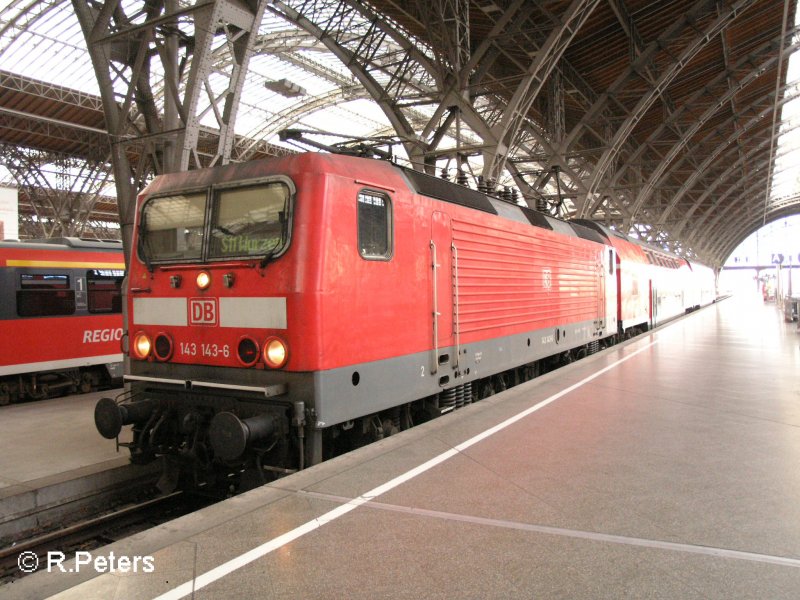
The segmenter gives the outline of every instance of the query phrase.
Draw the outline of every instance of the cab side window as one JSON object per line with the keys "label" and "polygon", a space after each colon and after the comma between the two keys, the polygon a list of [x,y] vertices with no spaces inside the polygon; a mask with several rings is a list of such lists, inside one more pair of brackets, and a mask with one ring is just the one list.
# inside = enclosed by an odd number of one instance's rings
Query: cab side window
{"label": "cab side window", "polygon": [[362,190],[358,195],[357,203],[358,237],[359,251],[362,257],[369,260],[390,260],[392,253],[392,218],[391,201],[387,195],[372,191]]}

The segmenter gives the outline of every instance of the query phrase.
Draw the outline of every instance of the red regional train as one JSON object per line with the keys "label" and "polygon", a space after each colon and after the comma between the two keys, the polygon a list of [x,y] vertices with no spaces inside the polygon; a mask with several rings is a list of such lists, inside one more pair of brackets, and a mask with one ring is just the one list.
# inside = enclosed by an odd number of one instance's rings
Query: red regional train
{"label": "red regional train", "polygon": [[340,155],[311,153],[158,177],[140,194],[127,293],[130,368],[125,395],[100,400],[94,414],[99,432],[113,440],[125,424],[133,424],[132,461],[144,462],[163,455],[176,468],[192,464],[196,471],[254,465],[259,473],[287,473],[454,409],[538,374],[547,364],[590,353],[632,331],[640,331],[713,299],[714,276],[710,270],[640,244],[593,223],[566,222],[459,185],[383,161]]}
{"label": "red regional train", "polygon": [[125,268],[121,242],[84,240],[76,238],[55,238],[42,240],[0,242],[0,329],[2,336],[0,347],[0,404],[27,399],[39,399],[58,394],[79,391],[83,392],[121,380],[123,368],[120,338],[123,333],[121,291]]}
{"label": "red regional train", "polygon": [[676,317],[716,301],[716,275],[712,269],[698,263],[694,263],[641,243],[595,222],[579,219],[570,222],[580,224],[598,231],[604,238],[605,243],[614,248],[617,266],[614,292],[617,296],[619,332],[626,339]]}

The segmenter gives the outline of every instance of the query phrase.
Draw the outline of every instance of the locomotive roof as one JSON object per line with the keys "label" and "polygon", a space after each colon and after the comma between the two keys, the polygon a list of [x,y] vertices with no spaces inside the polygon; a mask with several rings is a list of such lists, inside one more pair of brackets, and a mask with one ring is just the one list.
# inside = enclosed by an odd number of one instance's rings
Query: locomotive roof
{"label": "locomotive roof", "polygon": [[392,171],[398,175],[398,181],[385,181],[385,185],[400,185],[401,180],[409,190],[421,195],[482,212],[499,216],[541,228],[603,244],[608,243],[601,233],[580,223],[562,220],[535,210],[468,187],[393,163],[384,159],[360,157],[350,155],[315,152],[308,152],[299,154],[243,163],[238,163],[186,172],[157,176],[141,194],[148,195],[162,194],[183,189],[205,187],[221,181],[243,180],[283,173],[290,176],[300,169],[317,170],[323,167],[328,172],[352,177],[354,160],[363,166],[368,161],[383,172],[371,174],[377,177],[389,178]]}
{"label": "locomotive roof", "polygon": [[637,239],[632,238],[622,233],[611,229],[600,223],[584,219],[576,219],[573,223],[590,228],[600,233],[609,241],[613,241],[612,238],[616,238],[639,247],[643,250],[649,261],[654,264],[660,264],[658,261],[666,259],[680,263],[685,263],[691,266],[691,262],[675,254]]}
{"label": "locomotive roof", "polygon": [[501,199],[450,181],[398,165],[410,188],[418,194],[492,214],[501,216],[522,222],[527,221],[530,225],[603,244],[607,243],[601,235],[591,229],[579,224],[565,221],[524,206]]}

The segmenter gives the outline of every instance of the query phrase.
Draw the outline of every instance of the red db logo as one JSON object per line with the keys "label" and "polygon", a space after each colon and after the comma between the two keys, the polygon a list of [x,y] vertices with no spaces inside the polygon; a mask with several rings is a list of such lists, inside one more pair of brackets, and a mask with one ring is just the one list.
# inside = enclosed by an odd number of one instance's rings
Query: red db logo
{"label": "red db logo", "polygon": [[217,325],[217,300],[204,298],[191,298],[189,301],[189,325]]}

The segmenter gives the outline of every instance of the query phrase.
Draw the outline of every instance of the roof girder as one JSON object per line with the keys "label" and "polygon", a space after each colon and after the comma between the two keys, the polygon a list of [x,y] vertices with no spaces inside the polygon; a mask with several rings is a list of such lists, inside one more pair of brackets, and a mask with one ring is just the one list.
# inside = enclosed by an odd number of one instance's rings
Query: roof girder
{"label": "roof girder", "polygon": [[[700,183],[700,178],[709,173],[708,167],[715,163],[727,165],[723,171],[715,175],[713,180],[703,183],[701,194],[687,207],[672,234],[680,238],[691,219],[697,207],[702,205],[708,197],[715,193],[716,187],[728,178],[733,176],[738,169],[747,163],[748,154],[742,152],[738,145],[732,146],[739,138],[748,133],[750,128],[758,125],[761,120],[772,113],[775,107],[773,103],[769,105],[747,121],[726,140],[724,144],[719,144],[716,151],[709,153],[705,161],[693,173],[673,197],[657,223],[663,225],[667,220],[667,216],[673,212],[679,205],[681,200],[695,184]],[[800,97],[800,91],[795,91],[792,95],[779,102],[779,107],[790,101]],[[767,136],[755,147],[758,151],[763,150],[764,145],[769,143],[771,137]],[[771,92],[759,100],[771,99],[775,95]],[[736,160],[730,155],[739,156]]]}
{"label": "roof girder", "polygon": [[[260,0],[252,5],[226,0],[214,0],[183,9],[171,0],[143,4],[144,21],[137,23],[130,19],[119,2],[110,0],[96,5],[74,0],[72,4],[82,28],[100,88],[108,131],[112,141],[112,157],[125,255],[129,257],[135,206],[135,193],[151,173],[186,170],[193,156],[196,167],[201,165],[196,149],[199,136],[199,98],[202,90],[206,92],[220,129],[217,152],[211,162],[228,162],[234,140],[234,126],[240,94],[266,1]],[[227,86],[218,96],[209,81],[213,56],[212,45],[220,32],[229,48],[231,60]],[[182,71],[179,62],[177,23],[180,18],[193,19],[194,41],[188,73]],[[163,118],[158,113],[150,83],[151,61],[157,57],[161,60],[165,75],[164,111]],[[122,141],[131,142],[131,132],[149,152],[140,152],[137,164],[132,164]],[[131,127],[130,118],[134,102],[142,116],[144,131]],[[116,87],[126,90],[123,100],[118,102]],[[181,81],[186,85],[180,98]]]}
{"label": "roof girder", "polygon": [[[769,149],[771,138],[767,136],[760,144],[738,159],[737,163],[747,162],[758,166],[753,170],[759,174],[749,181],[736,177],[724,191],[720,192],[709,207],[698,217],[692,220],[693,228],[682,238],[700,253],[704,248],[712,253],[715,248],[714,237],[721,237],[715,233],[719,230],[726,231],[738,218],[733,210],[741,207],[748,216],[768,212],[768,207],[759,198],[764,198],[767,188],[767,182],[771,171],[767,168],[771,160]],[[718,186],[723,184],[728,178],[719,177],[716,182]],[[723,259],[714,251],[713,256],[718,260]],[[731,195],[735,197],[731,202],[725,203]],[[735,166],[728,170],[729,177]],[[755,204],[756,212],[750,209]],[[799,129],[796,125],[792,130]],[[732,209],[727,211],[722,208]]]}
{"label": "roof girder", "polygon": [[[707,23],[700,29],[696,25],[702,17],[706,17],[709,4],[706,0],[698,0],[689,11],[682,15],[642,52],[640,56],[619,76],[603,96],[605,101],[604,106],[625,90],[624,85],[633,79],[640,80],[641,69],[648,60],[663,48],[669,48],[674,41],[682,41],[687,30],[695,33],[688,42],[681,45],[678,51],[670,50],[671,63],[661,74],[657,81],[649,82],[650,88],[648,92],[640,97],[633,109],[628,112],[620,126],[616,129],[610,142],[600,158],[595,165],[585,198],[576,211],[579,217],[590,218],[599,207],[599,202],[595,197],[608,170],[640,120],[680,72],[703,47],[726,27],[731,24],[737,15],[753,4],[755,0],[735,0],[723,7],[719,6],[721,14]],[[574,141],[579,131],[570,134],[570,139]],[[590,115],[595,115],[601,106],[590,111]]]}
{"label": "roof girder", "polygon": [[[562,74],[570,83],[572,96],[603,104],[590,120],[575,125],[582,128],[579,138],[589,131],[601,143],[609,132],[619,132],[634,121],[629,136],[607,136],[617,145],[601,148],[599,166],[605,168],[605,176],[600,168],[592,171],[592,149],[583,147],[583,142],[571,146],[567,152],[562,152],[558,137],[527,120],[527,112],[520,110],[516,113],[525,128],[516,135],[510,136],[512,149],[530,157],[546,169],[563,161],[561,172],[555,175],[570,195],[581,194],[584,201],[593,193],[596,206],[615,207],[629,223],[642,219],[653,219],[656,230],[669,224],[669,216],[692,195],[690,186],[680,187],[678,198],[652,200],[652,191],[685,168],[694,169],[696,174],[686,179],[698,182],[712,163],[704,161],[692,151],[682,155],[687,146],[688,132],[702,129],[717,116],[708,108],[703,116],[703,124],[680,125],[681,113],[675,115],[675,108],[666,106],[680,137],[678,141],[662,149],[662,145],[670,142],[667,136],[651,138],[641,147],[632,134],[637,122],[645,116],[647,109],[643,107],[637,117],[636,109],[646,97],[640,97],[637,105],[628,110],[628,96],[641,95],[641,82],[655,88],[662,84],[662,95],[669,92],[669,85],[665,77],[669,70],[682,66],[676,60],[660,75],[653,59],[652,47],[646,45],[624,3],[620,0],[608,0],[625,32],[631,45],[632,64],[626,72],[630,83],[622,86],[616,93],[608,93],[610,89],[595,91],[581,81],[567,61],[562,59],[550,72]],[[350,56],[361,62],[364,70],[376,80],[374,91],[379,99],[394,99],[393,109],[409,124],[404,134],[412,156],[437,155],[439,143],[448,129],[461,120],[482,138],[484,146],[498,143],[497,126],[503,122],[501,115],[513,114],[511,107],[528,101],[521,90],[538,85],[542,90],[542,83],[524,77],[510,96],[511,102],[494,97],[495,105],[491,107],[488,102],[475,102],[476,97],[464,92],[460,83],[454,89],[450,80],[457,74],[463,83],[465,72],[448,73],[447,66],[454,60],[434,62],[421,51],[409,63],[391,55],[392,49],[380,56],[376,44],[380,38],[392,44],[412,44],[395,23],[374,23],[363,28],[372,38],[361,36],[360,40],[342,38],[342,48],[356,48]],[[469,86],[470,93],[478,89],[474,86],[497,83],[489,71],[496,57],[510,59],[511,55],[489,35],[480,41],[471,54],[458,60],[477,61],[475,75]],[[516,13],[494,12],[494,32],[500,35],[510,29],[505,26],[511,23],[517,28],[523,20],[522,15],[531,13],[534,7],[547,16],[545,5],[517,0],[508,6],[516,8]],[[417,95],[411,103],[421,100],[438,104],[433,117],[424,122],[409,112],[410,103],[403,103],[406,91]],[[696,2],[692,8],[702,17],[694,23],[701,28],[710,22],[708,15],[719,8],[711,0]],[[338,2],[318,0],[301,4],[315,7],[308,17],[324,22],[326,10]],[[538,190],[536,184],[531,185],[516,164],[508,164],[507,169],[519,187],[528,186],[535,194]],[[734,129],[741,128],[742,109],[736,110],[736,100],[729,83],[726,96],[734,108],[730,122]],[[728,28],[722,27],[720,37],[725,68],[731,68]],[[724,9],[716,15],[717,20],[729,18],[733,9],[748,6],[743,0],[737,3],[721,5]],[[525,31],[530,41],[525,47],[539,48],[543,42],[535,40],[536,33]],[[533,59],[530,64],[517,63],[517,70],[524,73],[533,66]],[[654,167],[641,165],[638,156],[654,161]],[[37,18],[19,15],[16,22],[31,22]],[[744,135],[728,135],[739,146]],[[315,106],[323,106],[324,98],[314,98]],[[720,190],[725,184],[724,177],[713,187]],[[463,12],[464,0],[458,0],[456,9]],[[600,164],[610,152],[614,154],[605,165]],[[451,110],[452,105],[458,107],[458,121]],[[347,4],[363,7],[363,3],[348,0]],[[530,96],[529,109],[540,92]],[[28,2],[33,12],[40,2]],[[680,225],[680,231],[686,231],[688,219]],[[702,39],[702,32],[691,41],[695,43]],[[692,211],[702,210],[702,202]],[[445,6],[453,0],[441,0]],[[362,18],[371,19],[361,10]],[[622,157],[626,159],[616,171]],[[336,101],[335,94],[326,96]],[[341,27],[344,36],[348,27]],[[637,72],[631,70],[635,63]],[[479,5],[474,1],[473,10]],[[550,20],[555,22],[560,15]],[[690,26],[683,31],[692,31]],[[548,176],[543,174],[540,181]]]}
{"label": "roof girder", "polygon": [[751,218],[739,228],[726,237],[724,241],[721,240],[718,246],[717,254],[725,258],[729,257],[740,243],[750,235],[754,233],[763,227],[781,218],[797,214],[797,207],[800,202],[800,193],[786,198],[779,202],[774,203],[772,207],[763,215],[763,220]]}
{"label": "roof girder", "polygon": [[[693,118],[688,128],[681,129],[681,136],[663,156],[662,160],[651,172],[645,184],[632,203],[630,219],[634,219],[655,188],[666,178],[662,177],[674,160],[684,151],[698,131],[709,121],[716,116],[721,108],[734,100],[737,94],[779,60],[776,52],[781,49],[781,40],[773,40],[760,49],[764,54],[760,62],[755,62],[757,57],[749,55],[740,59],[736,65],[719,74],[701,89],[695,92],[683,105],[682,109],[674,111],[664,123],[652,133],[646,142],[639,146],[643,151],[648,144],[657,144],[657,138],[666,128],[674,125],[683,113],[703,96],[711,96],[712,103],[697,117]],[[739,79],[734,79],[736,71],[747,65],[751,65]],[[784,52],[788,55],[799,46],[800,41],[787,47]],[[722,82],[726,88],[720,95],[716,86]],[[741,115],[734,113],[731,120],[736,123]],[[618,171],[618,175],[622,173],[624,167]]]}

